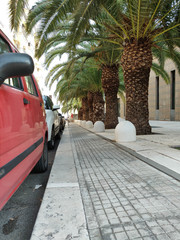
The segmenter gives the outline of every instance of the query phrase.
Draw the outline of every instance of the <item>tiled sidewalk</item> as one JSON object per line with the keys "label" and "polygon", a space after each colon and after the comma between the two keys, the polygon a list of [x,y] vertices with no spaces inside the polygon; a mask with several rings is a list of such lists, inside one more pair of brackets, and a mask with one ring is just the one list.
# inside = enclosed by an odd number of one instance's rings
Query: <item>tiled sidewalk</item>
{"label": "tiled sidewalk", "polygon": [[91,240],[123,240],[127,239],[134,240],[154,240],[152,239],[164,240],[168,239],[175,240],[180,240],[180,182],[157,170],[109,142],[90,132],[76,125],[70,124],[69,128],[71,135],[71,141],[80,188],[81,194],[86,216],[88,232]]}
{"label": "tiled sidewalk", "polygon": [[[136,141],[132,142],[121,142],[121,148],[144,161],[149,164],[171,176],[179,180],[180,182],[180,151],[172,147],[180,147],[180,121],[153,121],[155,120],[149,122],[152,127],[152,133],[154,134],[148,135],[136,135]],[[106,129],[105,132],[95,133],[106,139],[111,140],[115,142],[115,129]],[[94,128],[88,130],[94,132]]]}

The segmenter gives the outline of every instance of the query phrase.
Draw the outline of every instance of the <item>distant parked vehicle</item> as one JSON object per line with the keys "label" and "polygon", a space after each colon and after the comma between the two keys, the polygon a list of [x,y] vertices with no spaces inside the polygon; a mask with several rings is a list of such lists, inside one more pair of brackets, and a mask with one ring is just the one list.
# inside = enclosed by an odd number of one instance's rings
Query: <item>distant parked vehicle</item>
{"label": "distant parked vehicle", "polygon": [[64,129],[66,124],[66,120],[65,120],[64,116],[62,116],[62,120],[64,128],[62,129]]}
{"label": "distant parked vehicle", "polygon": [[48,96],[45,96],[44,94],[43,98],[45,107],[46,115],[46,120],[48,128],[48,145],[49,149],[54,149],[55,145],[55,137],[60,138],[60,131],[61,133],[60,124],[60,119],[58,115],[58,111],[57,110],[61,107],[58,105],[53,105],[52,99]]}
{"label": "distant parked vehicle", "polygon": [[61,131],[63,131],[65,127],[65,123],[66,123],[64,118],[65,117],[61,115],[63,114],[59,113],[58,114],[60,118],[60,127]]}
{"label": "distant parked vehicle", "polygon": [[13,44],[10,41],[0,29],[0,209],[2,208],[32,170],[33,169],[37,172],[43,172],[47,170],[48,166],[47,142],[48,132],[45,116],[44,106],[42,96],[35,78],[32,74],[34,67],[32,58],[26,54],[20,54]]}

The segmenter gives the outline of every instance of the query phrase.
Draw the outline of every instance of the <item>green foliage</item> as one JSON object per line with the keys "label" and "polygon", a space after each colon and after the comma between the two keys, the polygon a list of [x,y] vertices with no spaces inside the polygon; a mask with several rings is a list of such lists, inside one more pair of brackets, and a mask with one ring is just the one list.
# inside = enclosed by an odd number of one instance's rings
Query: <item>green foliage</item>
{"label": "green foliage", "polygon": [[[46,80],[50,85],[50,86],[55,82],[53,81],[57,81],[57,84],[55,94],[62,103],[65,104],[64,108],[66,112],[67,110],[67,106],[68,104],[68,109],[72,108],[74,109],[80,105],[78,104],[73,106],[73,102],[81,101],[79,100],[86,96],[87,96],[88,91],[94,92],[97,91],[102,91],[101,82],[101,73],[98,67],[96,62],[91,59],[90,59],[86,61],[82,68],[82,59],[81,61],[79,60],[74,63],[73,67],[68,75],[67,79],[66,73],[68,64],[66,63],[63,65],[59,65],[54,67],[51,71]],[[60,66],[60,71],[55,71],[59,68]],[[60,73],[60,78],[58,75]]]}
{"label": "green foliage", "polygon": [[80,99],[73,99],[71,100],[66,102],[64,99],[63,103],[63,107],[61,109],[62,113],[66,113],[70,111],[73,112],[71,111],[79,110],[81,106],[81,102]]}
{"label": "green foliage", "polygon": [[[69,57],[68,62],[61,64],[56,64],[50,71],[47,77],[47,82],[51,85],[56,81],[58,82],[57,89],[57,95],[59,92],[61,98],[65,96],[70,98],[70,93],[75,98],[82,97],[83,91],[87,92],[87,82],[91,82],[91,87],[95,88],[94,79],[99,78],[101,64],[111,65],[120,63],[121,55],[123,51],[125,41],[134,42],[137,44],[142,41],[151,45],[153,57],[159,60],[157,64],[153,63],[152,69],[156,74],[161,76],[167,83],[170,79],[164,69],[165,60],[169,58],[173,60],[180,73],[180,53],[175,49],[180,46],[180,0],[86,0],[82,1],[78,0],[40,0],[30,11],[27,19],[26,28],[28,34],[36,27],[37,31],[36,40],[36,55],[39,59],[45,52],[46,58],[46,67],[49,68],[55,59],[59,60],[65,52]],[[24,12],[24,7],[28,0],[9,0],[9,4],[11,20],[11,26],[17,30],[21,17]],[[125,90],[122,81],[120,84],[123,92]]]}
{"label": "green foliage", "polygon": [[22,16],[25,15],[24,9],[27,4],[28,0],[9,0],[9,7],[10,19],[11,29],[13,29],[14,28],[17,32]]}
{"label": "green foliage", "polygon": [[[38,22],[38,39],[44,43],[47,39],[49,34],[56,31],[58,25],[64,22],[70,22],[70,34],[68,38],[69,43],[73,46],[80,42],[82,38],[92,27],[94,23],[95,23],[102,27],[107,29],[111,37],[110,41],[113,41],[122,45],[124,39],[134,39],[138,40],[146,37],[149,41],[153,41],[160,36],[168,37],[173,35],[170,31],[175,30],[177,33],[177,38],[179,38],[179,31],[180,24],[179,11],[180,7],[179,0],[102,0],[87,0],[83,1],[77,0],[41,0],[32,8],[28,16],[27,25],[27,31],[29,34]],[[24,7],[27,0],[10,0],[10,6],[11,24],[14,28],[19,23]]]}

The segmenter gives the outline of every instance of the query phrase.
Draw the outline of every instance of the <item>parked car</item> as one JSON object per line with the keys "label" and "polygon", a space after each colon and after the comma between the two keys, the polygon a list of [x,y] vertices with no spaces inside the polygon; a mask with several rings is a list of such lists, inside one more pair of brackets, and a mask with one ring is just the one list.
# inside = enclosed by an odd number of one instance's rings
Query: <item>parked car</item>
{"label": "parked car", "polygon": [[58,113],[60,120],[60,127],[61,131],[63,131],[65,127],[65,123],[66,123],[64,116],[63,117],[61,113]]}
{"label": "parked car", "polygon": [[31,171],[42,172],[46,171],[48,167],[48,160],[47,147],[48,131],[45,116],[44,106],[42,96],[35,78],[32,74],[34,67],[32,58],[26,54],[20,54],[13,44],[10,41],[0,29],[0,210],[17,189]]}
{"label": "parked car", "polygon": [[62,116],[63,128],[64,129],[66,124],[66,120],[65,120],[64,116]]}
{"label": "parked car", "polygon": [[61,107],[58,105],[53,105],[52,99],[48,96],[45,96],[44,94],[43,98],[45,107],[46,115],[46,120],[48,128],[48,145],[49,149],[53,149],[55,145],[55,140],[56,138],[60,138],[60,134],[61,130],[60,125],[60,119],[58,115],[58,111],[57,110]]}

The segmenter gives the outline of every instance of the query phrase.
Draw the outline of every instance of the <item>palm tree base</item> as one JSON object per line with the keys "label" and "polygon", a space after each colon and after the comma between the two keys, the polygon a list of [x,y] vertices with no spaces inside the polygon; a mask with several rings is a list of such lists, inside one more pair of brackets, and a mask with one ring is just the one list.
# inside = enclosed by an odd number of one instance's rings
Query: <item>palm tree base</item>
{"label": "palm tree base", "polygon": [[117,125],[117,123],[106,124],[105,122],[105,129],[115,129],[115,128]]}
{"label": "palm tree base", "polygon": [[150,125],[146,126],[148,125],[141,127],[143,126],[136,126],[136,135],[147,135],[152,133],[151,128],[151,126]]}
{"label": "palm tree base", "polygon": [[133,41],[135,42],[127,42],[121,59],[121,63],[123,67],[124,79],[126,90],[126,119],[134,124],[136,129],[136,134],[139,135],[151,134],[151,128],[149,124],[148,96],[149,78],[150,70],[152,63],[151,41],[149,42],[145,39],[141,42]]}
{"label": "palm tree base", "polygon": [[102,92],[98,91],[96,92],[94,92],[93,101],[93,122],[95,123],[96,121],[100,121],[104,122],[104,102]]}

